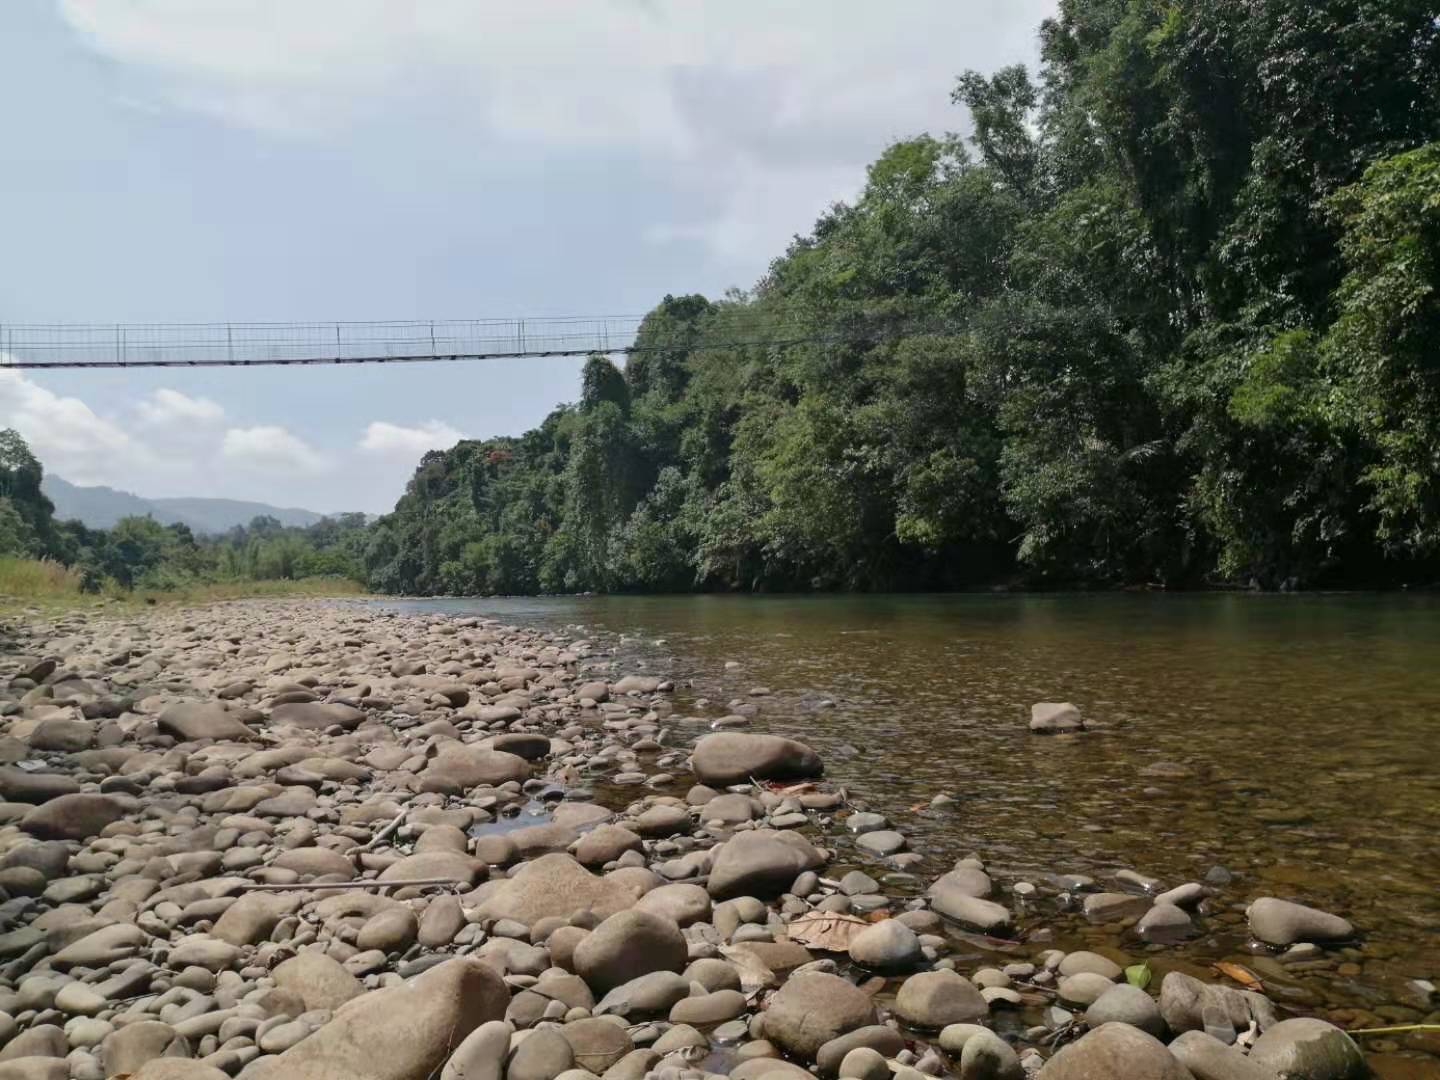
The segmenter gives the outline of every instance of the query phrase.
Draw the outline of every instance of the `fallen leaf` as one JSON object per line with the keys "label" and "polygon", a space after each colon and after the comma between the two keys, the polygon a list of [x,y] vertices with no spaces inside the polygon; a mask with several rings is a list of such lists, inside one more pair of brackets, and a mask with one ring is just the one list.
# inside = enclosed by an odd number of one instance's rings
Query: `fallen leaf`
{"label": "fallen leaf", "polygon": [[735,966],[741,981],[742,990],[748,995],[780,984],[776,974],[752,952],[741,947],[725,945],[719,947],[719,952]]}
{"label": "fallen leaf", "polygon": [[850,943],[856,935],[870,925],[866,920],[847,914],[820,912],[811,912],[796,919],[786,926],[785,933],[793,940],[810,947],[833,952],[848,952]]}
{"label": "fallen leaf", "polygon": [[1212,964],[1212,970],[1226,976],[1250,990],[1256,992],[1263,992],[1264,988],[1262,981],[1254,972],[1242,965],[1226,961],[1221,961]]}
{"label": "fallen leaf", "polygon": [[1124,972],[1127,983],[1143,990],[1147,987],[1152,978],[1152,971],[1147,962],[1125,968]]}
{"label": "fallen leaf", "polygon": [[870,912],[864,917],[867,922],[874,923],[882,922],[888,920],[890,917],[888,909],[880,909]]}
{"label": "fallen leaf", "polygon": [[873,996],[885,987],[887,980],[881,976],[873,976],[858,984],[858,989],[870,996]]}
{"label": "fallen leaf", "polygon": [[914,813],[922,811],[928,807],[930,803],[924,802],[919,802],[909,807],[910,812]]}

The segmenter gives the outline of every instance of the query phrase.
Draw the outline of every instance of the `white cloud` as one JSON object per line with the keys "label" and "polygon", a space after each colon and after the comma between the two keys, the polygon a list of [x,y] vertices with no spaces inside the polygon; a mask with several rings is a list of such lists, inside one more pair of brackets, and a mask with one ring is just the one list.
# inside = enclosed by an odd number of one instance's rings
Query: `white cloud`
{"label": "white cloud", "polygon": [[[767,260],[792,233],[806,230],[832,198],[854,194],[863,180],[863,167],[890,141],[922,131],[962,128],[967,118],[947,100],[958,71],[1033,59],[1038,22],[1055,11],[1056,0],[908,0],[898,8],[868,0],[588,0],[303,0],[58,0],[62,15],[92,48],[154,77],[150,92],[179,107],[216,115],[235,125],[311,139],[413,116],[442,117],[453,144],[480,153],[628,153],[682,186],[689,219],[656,223],[651,239],[699,242],[725,260]],[[487,137],[525,145],[507,148],[487,144]]]}
{"label": "white cloud", "polygon": [[365,451],[401,459],[413,465],[427,451],[437,449],[448,449],[464,437],[462,433],[442,421],[430,420],[416,427],[406,427],[383,421],[373,421],[367,427],[359,445]]}
{"label": "white cloud", "polygon": [[13,370],[0,370],[0,427],[12,427],[22,435],[45,468],[79,484],[116,484],[137,468],[154,468],[157,463],[156,455],[113,420],[100,415],[79,398],[61,396]]}
{"label": "white cloud", "polygon": [[212,423],[224,417],[224,409],[217,403],[205,397],[193,398],[170,388],[157,388],[149,398],[138,403],[136,409],[142,421],[150,426],[165,426],[184,423]]}
{"label": "white cloud", "polygon": [[228,462],[258,470],[283,474],[292,471],[311,473],[324,472],[330,468],[331,462],[326,456],[283,427],[276,425],[261,425],[245,428],[231,428],[226,431],[221,447],[221,455]]}

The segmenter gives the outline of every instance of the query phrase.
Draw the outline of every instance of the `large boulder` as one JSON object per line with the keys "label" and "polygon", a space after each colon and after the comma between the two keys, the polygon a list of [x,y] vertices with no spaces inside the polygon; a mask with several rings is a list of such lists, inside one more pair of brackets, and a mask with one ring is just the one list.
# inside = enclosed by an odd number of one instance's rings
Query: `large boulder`
{"label": "large boulder", "polygon": [[643,975],[659,971],[681,972],[687,964],[687,948],[684,936],[674,920],[648,912],[628,909],[606,919],[575,948],[573,957],[574,971],[586,981],[592,989],[602,993]]}
{"label": "large boulder", "polygon": [[22,818],[20,825],[23,830],[43,840],[84,840],[97,835],[108,825],[123,818],[129,808],[128,803],[115,796],[83,793],[59,796],[33,809]]}
{"label": "large boulder", "polygon": [[469,956],[447,960],[399,986],[367,993],[338,1009],[331,1020],[310,1036],[257,1069],[246,1069],[247,1080],[417,1080],[439,1075],[454,1050],[481,1024],[502,1019],[509,1003],[509,991],[494,969]]}
{"label": "large boulder", "polygon": [[1355,928],[1350,922],[1338,916],[1299,904],[1271,897],[1264,897],[1254,901],[1246,910],[1251,933],[1260,941],[1273,946],[1287,946],[1300,942],[1324,943],[1349,940],[1355,937]]}
{"label": "large boulder", "polygon": [[298,994],[307,1010],[334,1010],[365,993],[363,984],[337,961],[324,953],[309,948],[280,964],[272,971],[276,987]]}
{"label": "large boulder", "polygon": [[496,786],[510,781],[523,782],[530,777],[530,765],[523,757],[501,751],[494,751],[452,742],[444,746],[428,763],[420,776],[420,787],[425,791],[456,795],[482,785]]}
{"label": "large boulder", "polygon": [[270,724],[276,726],[286,726],[316,731],[322,731],[335,725],[349,731],[359,726],[366,714],[358,708],[340,703],[292,702],[274,707],[270,714]]}
{"label": "large boulder", "polygon": [[1143,1031],[1122,1023],[1108,1023],[1091,1031],[1079,1040],[1058,1052],[1036,1074],[1039,1080],[1194,1080],[1193,1074],[1179,1062],[1159,1040]]}
{"label": "large boulder", "polygon": [[33,772],[9,766],[0,767],[0,801],[17,803],[40,804],[64,795],[77,793],[81,790],[79,783],[69,776],[43,771]]}
{"label": "large boulder", "polygon": [[743,895],[766,897],[777,895],[788,889],[803,871],[818,869],[825,860],[807,839],[794,832],[757,829],[739,833],[717,848],[707,884],[708,891],[713,898],[722,899]]}
{"label": "large boulder", "polygon": [[215,740],[220,741],[248,741],[257,738],[257,732],[248,725],[262,719],[261,713],[248,709],[231,709],[222,703],[182,702],[165,709],[156,720],[160,730],[183,741]]}
{"label": "large boulder", "polygon": [[877,1023],[875,1004],[868,994],[839,976],[822,973],[809,973],[792,976],[771,998],[764,1014],[764,1035],[795,1056],[812,1061],[822,1045],[847,1033]]}
{"label": "large boulder", "polygon": [[977,1022],[988,1015],[989,1007],[979,990],[965,977],[952,970],[941,969],[912,975],[901,986],[895,1001],[895,1012],[912,1027],[936,1031],[952,1024]]}
{"label": "large boulder", "polygon": [[1249,1060],[1286,1080],[1362,1080],[1370,1075],[1363,1054],[1355,1042],[1341,1029],[1318,1018],[1302,1017],[1284,1020],[1267,1029],[1252,1046]]}
{"label": "large boulder", "polygon": [[720,732],[705,736],[698,741],[692,754],[692,767],[702,783],[721,786],[739,783],[750,779],[767,780],[802,779],[821,775],[824,769],[820,758],[811,748],[800,742],[774,735],[734,732]]}
{"label": "large boulder", "polygon": [[556,853],[544,856],[525,864],[487,896],[479,908],[480,918],[513,919],[529,926],[546,917],[568,919],[580,911],[593,911],[601,919],[630,908],[638,898],[635,889],[612,879],[593,875],[567,854]]}

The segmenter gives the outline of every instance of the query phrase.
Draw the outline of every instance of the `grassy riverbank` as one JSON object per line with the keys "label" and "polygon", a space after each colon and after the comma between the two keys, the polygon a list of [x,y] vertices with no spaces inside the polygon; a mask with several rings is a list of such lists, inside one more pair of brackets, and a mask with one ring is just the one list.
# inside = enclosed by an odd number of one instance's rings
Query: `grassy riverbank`
{"label": "grassy riverbank", "polygon": [[115,605],[144,605],[168,603],[200,603],[230,599],[297,596],[316,597],[364,595],[365,590],[352,580],[330,576],[288,580],[233,580],[206,582],[165,590],[128,590],[109,582],[97,592],[82,591],[82,572],[53,561],[0,555],[0,614],[36,607],[52,611]]}

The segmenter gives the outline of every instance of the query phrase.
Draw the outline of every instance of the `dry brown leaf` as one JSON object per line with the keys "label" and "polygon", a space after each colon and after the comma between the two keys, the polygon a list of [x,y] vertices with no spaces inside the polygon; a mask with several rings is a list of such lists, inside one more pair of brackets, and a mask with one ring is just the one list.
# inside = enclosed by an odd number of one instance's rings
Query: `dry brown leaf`
{"label": "dry brown leaf", "polygon": [[1239,964],[1226,961],[1221,961],[1212,964],[1212,970],[1226,976],[1250,990],[1256,992],[1263,992],[1264,988],[1262,981],[1253,971]]}
{"label": "dry brown leaf", "polygon": [[882,922],[888,920],[890,917],[888,909],[880,909],[867,913],[864,917],[867,922],[874,923]]}
{"label": "dry brown leaf", "polygon": [[741,981],[742,989],[747,995],[779,985],[779,980],[773,971],[766,965],[751,951],[740,947],[726,945],[719,948],[721,955],[735,966]]}
{"label": "dry brown leaf", "polygon": [[873,996],[885,987],[887,980],[881,976],[873,976],[858,984],[858,989],[870,996]]}
{"label": "dry brown leaf", "polygon": [[870,925],[866,920],[847,914],[823,912],[812,912],[801,916],[787,925],[785,932],[791,939],[810,947],[833,952],[848,952],[851,940]]}
{"label": "dry brown leaf", "polygon": [[909,811],[913,813],[919,812],[925,810],[930,804],[926,802],[919,802],[909,807]]}

